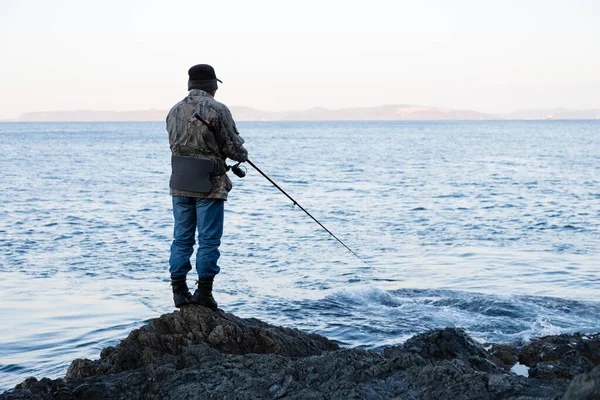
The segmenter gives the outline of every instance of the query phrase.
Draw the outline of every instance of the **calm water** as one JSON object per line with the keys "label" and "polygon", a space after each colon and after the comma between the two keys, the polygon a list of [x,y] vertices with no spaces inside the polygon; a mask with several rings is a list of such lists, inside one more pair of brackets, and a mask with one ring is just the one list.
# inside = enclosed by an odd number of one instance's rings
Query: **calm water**
{"label": "calm water", "polygon": [[[226,206],[226,225],[215,297],[226,311],[323,334],[343,345],[378,349],[428,329],[452,325],[463,327],[480,341],[519,342],[537,335],[600,331],[600,121],[528,122],[397,122],[239,123],[252,160],[374,267],[369,267],[351,255],[252,169],[244,179],[233,178],[235,187]],[[0,132],[0,391],[30,376],[63,376],[72,358],[97,358],[101,348],[114,344],[149,319],[172,310],[167,268],[172,222],[168,188],[170,151],[163,123],[1,123]]]}

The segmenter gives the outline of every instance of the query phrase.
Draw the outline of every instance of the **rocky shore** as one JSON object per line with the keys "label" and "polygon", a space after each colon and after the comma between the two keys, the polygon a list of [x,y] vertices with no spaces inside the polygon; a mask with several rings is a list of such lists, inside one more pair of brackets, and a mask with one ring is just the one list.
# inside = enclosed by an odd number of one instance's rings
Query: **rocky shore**
{"label": "rocky shore", "polygon": [[[381,353],[356,349],[343,349],[324,337],[292,329],[274,326],[255,319],[243,319],[223,312],[192,305],[152,320],[146,325],[131,332],[119,345],[103,349],[98,360],[74,360],[64,378],[55,380],[30,378],[18,385],[14,390],[0,395],[0,400],[49,399],[381,399],[600,399],[600,335],[563,335],[540,338],[520,347],[497,344],[481,345],[457,328],[434,330],[413,337],[401,345],[388,347]],[[516,365],[528,370],[528,378],[510,371]]]}

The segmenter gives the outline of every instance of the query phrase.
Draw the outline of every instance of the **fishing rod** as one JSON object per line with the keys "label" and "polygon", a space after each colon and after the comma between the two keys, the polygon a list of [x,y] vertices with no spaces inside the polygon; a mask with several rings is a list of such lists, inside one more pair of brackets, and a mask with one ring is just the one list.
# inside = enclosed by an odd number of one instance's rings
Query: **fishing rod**
{"label": "fishing rod", "polygon": [[[361,257],[334,234],[312,215],[284,190],[265,173],[259,168],[251,161],[248,159],[245,161],[251,166],[271,183],[275,187],[280,191],[287,197],[292,201],[294,206],[297,206],[303,211],[322,228],[332,236],[336,240],[355,256],[372,268],[371,264]],[[230,168],[235,175],[239,177],[244,177],[246,173],[239,167],[240,163],[238,163],[230,167]]]}
{"label": "fishing rod", "polygon": [[[292,201],[294,206],[298,206],[303,211],[327,232],[348,250],[354,255],[370,267],[373,268],[372,265],[362,258],[335,235],[313,216],[285,191],[267,175],[254,164],[254,163],[247,159],[246,161],[258,172],[280,191]],[[236,164],[231,166],[227,166],[227,170],[231,170],[235,175],[241,178],[245,177],[246,173],[247,172],[240,167],[241,161]],[[209,130],[213,131],[213,130],[209,123],[198,114],[200,113],[195,113],[193,116],[203,123]]]}

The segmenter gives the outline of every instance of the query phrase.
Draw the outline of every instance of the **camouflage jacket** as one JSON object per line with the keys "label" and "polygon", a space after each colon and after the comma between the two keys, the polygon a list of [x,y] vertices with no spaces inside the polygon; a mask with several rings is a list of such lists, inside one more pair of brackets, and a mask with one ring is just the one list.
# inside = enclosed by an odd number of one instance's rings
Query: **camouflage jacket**
{"label": "camouflage jacket", "polygon": [[[216,169],[215,175],[211,177],[212,189],[209,193],[190,192],[171,189],[171,195],[227,200],[227,196],[232,187],[232,182],[226,174],[226,158],[238,161],[245,161],[247,157],[247,151],[243,146],[244,141],[239,134],[234,121],[228,108],[223,104],[217,101],[207,92],[197,89],[192,89],[187,96],[170,110],[166,119],[166,125],[172,154],[197,158],[208,159],[215,163]],[[196,112],[209,124],[210,128],[195,117]]]}

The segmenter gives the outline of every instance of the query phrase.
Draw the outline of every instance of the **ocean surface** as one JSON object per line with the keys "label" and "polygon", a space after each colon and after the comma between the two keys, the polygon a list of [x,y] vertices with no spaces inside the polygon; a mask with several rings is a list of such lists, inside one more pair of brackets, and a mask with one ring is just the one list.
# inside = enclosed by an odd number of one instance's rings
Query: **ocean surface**
{"label": "ocean surface", "polygon": [[[457,325],[482,342],[520,343],[538,335],[600,331],[600,121],[475,121],[471,122],[259,122],[238,124],[252,161],[290,193],[295,199],[371,265],[353,256],[249,166],[245,179],[232,176],[234,188],[226,205],[225,226],[220,264],[222,271],[215,281],[215,297],[225,311],[325,335],[344,346],[379,349],[430,329]],[[73,358],[98,358],[101,348],[116,344],[133,329],[173,309],[169,283],[168,260],[173,220],[169,193],[170,153],[164,123],[0,123],[0,391],[10,388],[29,376],[62,377]]]}

